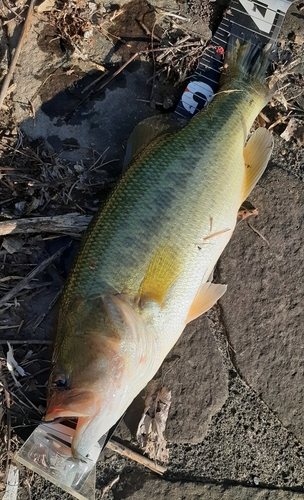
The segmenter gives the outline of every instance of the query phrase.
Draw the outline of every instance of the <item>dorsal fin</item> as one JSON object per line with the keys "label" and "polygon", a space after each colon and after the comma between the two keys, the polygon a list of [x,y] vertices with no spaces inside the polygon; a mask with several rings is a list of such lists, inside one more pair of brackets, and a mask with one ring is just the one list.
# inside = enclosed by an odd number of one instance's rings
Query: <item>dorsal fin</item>
{"label": "dorsal fin", "polygon": [[179,120],[170,114],[168,115],[159,115],[147,118],[138,124],[134,129],[129,138],[126,149],[126,152],[123,164],[123,170],[125,170],[131,161],[143,151],[150,144],[160,138],[167,134],[176,132],[182,128],[185,124],[182,120]]}
{"label": "dorsal fin", "polygon": [[227,289],[227,285],[217,284],[207,282],[202,284],[199,289],[191,306],[186,320],[186,324],[190,322],[206,312],[208,310],[220,299]]}
{"label": "dorsal fin", "polygon": [[262,175],[265,170],[272,152],[273,146],[273,138],[271,133],[265,128],[260,127],[256,130],[249,139],[244,149],[243,153],[245,165],[245,180],[243,188],[242,202],[246,199]]}

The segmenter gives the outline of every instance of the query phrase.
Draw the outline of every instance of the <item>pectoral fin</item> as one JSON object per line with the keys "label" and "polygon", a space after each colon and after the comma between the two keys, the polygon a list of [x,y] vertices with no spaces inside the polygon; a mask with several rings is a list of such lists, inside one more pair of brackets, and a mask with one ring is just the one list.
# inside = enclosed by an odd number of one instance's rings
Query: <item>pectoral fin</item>
{"label": "pectoral fin", "polygon": [[164,300],[167,292],[176,280],[182,269],[182,263],[179,257],[178,249],[168,246],[166,246],[158,250],[153,257],[149,265],[141,286],[139,294],[139,303],[142,307],[149,301],[153,301],[157,303],[162,307],[164,304]]}
{"label": "pectoral fin", "polygon": [[243,153],[246,171],[245,174],[245,181],[243,189],[243,200],[245,200],[248,196],[260,178],[265,170],[272,152],[273,146],[273,138],[271,133],[266,129],[261,127],[256,130],[249,139],[244,149]]}
{"label": "pectoral fin", "polygon": [[197,318],[211,308],[222,296],[226,291],[228,285],[215,284],[208,282],[200,286],[200,287],[191,306],[186,320],[186,324]]}

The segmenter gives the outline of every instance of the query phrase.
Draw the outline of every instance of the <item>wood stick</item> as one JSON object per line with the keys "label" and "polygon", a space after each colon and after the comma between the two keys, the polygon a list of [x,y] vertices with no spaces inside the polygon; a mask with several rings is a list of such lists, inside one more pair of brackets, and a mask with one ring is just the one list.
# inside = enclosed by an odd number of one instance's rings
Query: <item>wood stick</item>
{"label": "wood stick", "polygon": [[48,306],[38,318],[32,327],[32,331],[35,332],[40,324],[51,310],[59,298],[62,292],[62,290],[60,289],[53,298],[52,300]]}
{"label": "wood stick", "polygon": [[9,326],[10,325],[6,325],[4,326],[0,326],[0,330],[10,329],[19,328],[19,325],[15,325]]}
{"label": "wood stick", "polygon": [[101,499],[103,499],[106,494],[114,485],[115,484],[119,481],[120,477],[120,475],[118,475],[103,488],[101,495]]}
{"label": "wood stick", "polygon": [[136,452],[128,448],[124,445],[116,440],[113,436],[108,442],[106,446],[109,449],[121,455],[131,459],[157,473],[158,474],[163,475],[167,469],[165,467],[158,464]]}
{"label": "wood stick", "polygon": [[77,213],[69,213],[71,214],[49,217],[36,217],[32,218],[16,219],[0,222],[0,236],[16,234],[29,234],[34,233],[49,232],[65,234],[71,234],[83,232],[92,218],[91,216],[84,215],[80,215]]}
{"label": "wood stick", "polygon": [[268,240],[267,240],[265,236],[264,236],[253,226],[248,222],[247,221],[248,226],[259,236],[266,242],[269,247],[270,245],[270,244]]}
{"label": "wood stick", "polygon": [[97,90],[93,92],[92,89],[89,93],[81,102],[77,104],[77,106],[73,108],[70,112],[65,115],[64,120],[68,120],[77,109],[90,99],[90,98],[98,93],[106,86],[121,72],[137,57],[143,53],[144,52],[137,52],[127,61],[112,75],[107,79],[105,83],[100,86]]}
{"label": "wood stick", "polygon": [[73,114],[76,111],[92,97],[96,95],[107,85],[137,57],[141,55],[146,55],[152,52],[167,50],[168,49],[160,48],[156,48],[154,49],[146,50],[137,52],[131,56],[129,60],[124,63],[112,76],[108,78],[104,84],[100,86],[97,90],[93,92],[92,89],[89,93],[83,100],[78,103],[76,107],[75,107],[70,111],[63,117],[64,120],[68,120]]}
{"label": "wood stick", "polygon": [[22,290],[26,287],[31,280],[39,274],[46,269],[46,267],[50,264],[70,246],[71,242],[67,245],[66,245],[53,254],[53,255],[46,259],[34,269],[23,279],[5,295],[0,299],[0,307],[13,298]]}
{"label": "wood stick", "polygon": [[5,406],[7,419],[6,423],[7,439],[6,453],[5,476],[5,481],[7,481],[8,474],[9,470],[10,461],[11,439],[11,406],[10,395],[6,378],[3,369],[5,361],[4,353],[1,347],[0,354],[0,380],[2,384],[4,391]]}
{"label": "wood stick", "polygon": [[1,339],[0,341],[0,345],[7,345],[7,341],[8,342],[12,345],[22,345],[26,344],[33,345],[52,345],[54,342],[50,340],[33,340],[29,339],[21,340],[11,340],[9,339],[5,340]]}
{"label": "wood stick", "polygon": [[0,94],[0,110],[2,106],[8,90],[9,86],[11,80],[24,42],[31,23],[33,12],[34,7],[36,0],[31,0],[28,10],[26,18],[21,35],[19,40],[8,72],[4,80]]}

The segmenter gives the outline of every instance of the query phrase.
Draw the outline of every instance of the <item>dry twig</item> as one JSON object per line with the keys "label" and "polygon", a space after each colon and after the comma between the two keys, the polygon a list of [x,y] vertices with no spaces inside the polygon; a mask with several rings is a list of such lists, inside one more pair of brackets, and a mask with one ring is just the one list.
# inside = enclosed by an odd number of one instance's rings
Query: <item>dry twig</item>
{"label": "dry twig", "polygon": [[67,245],[66,245],[53,254],[53,255],[46,259],[40,264],[23,279],[5,295],[0,299],[0,307],[13,298],[22,290],[28,285],[31,280],[47,268],[48,265],[50,264],[68,248],[71,244],[71,242]]}
{"label": "dry twig", "polygon": [[103,488],[101,495],[101,499],[103,499],[106,494],[114,485],[115,484],[119,481],[120,477],[120,475],[118,475]]}
{"label": "dry twig", "polygon": [[114,438],[112,437],[107,444],[106,447],[111,450],[135,461],[155,472],[158,474],[163,475],[167,469],[160,465],[155,463],[151,460],[128,448]]}
{"label": "dry twig", "polygon": [[4,80],[0,94],[0,110],[7,93],[12,76],[14,71],[20,54],[22,49],[23,44],[30,26],[34,7],[36,0],[31,0],[30,4],[28,8],[27,16],[24,24],[22,33],[19,40],[8,72]]}
{"label": "dry twig", "polygon": [[0,382],[2,386],[4,391],[4,395],[6,414],[6,423],[7,441],[6,456],[5,475],[6,479],[8,477],[10,460],[11,438],[11,413],[10,409],[11,407],[10,396],[7,381],[3,369],[5,365],[5,357],[1,348],[0,355],[1,355],[0,360]]}
{"label": "dry twig", "polygon": [[44,319],[54,306],[59,298],[61,294],[61,288],[56,294],[48,306],[38,318],[32,327],[32,331],[34,332],[36,331],[38,327]]}
{"label": "dry twig", "polygon": [[248,226],[259,236],[266,242],[269,247],[270,245],[270,244],[268,240],[267,240],[265,236],[264,236],[253,226],[248,222],[247,221]]}
{"label": "dry twig", "polygon": [[[10,344],[13,345],[22,345],[26,344],[33,345],[52,345],[53,343],[53,341],[49,340],[38,340],[27,339],[23,340],[9,340]],[[0,345],[7,345],[7,340],[0,339]]]}
{"label": "dry twig", "polygon": [[20,219],[16,219],[0,222],[0,236],[16,234],[26,234],[47,232],[65,234],[74,234],[83,232],[92,218],[91,216],[81,215],[77,213],[72,213],[63,215],[51,217],[37,217]]}

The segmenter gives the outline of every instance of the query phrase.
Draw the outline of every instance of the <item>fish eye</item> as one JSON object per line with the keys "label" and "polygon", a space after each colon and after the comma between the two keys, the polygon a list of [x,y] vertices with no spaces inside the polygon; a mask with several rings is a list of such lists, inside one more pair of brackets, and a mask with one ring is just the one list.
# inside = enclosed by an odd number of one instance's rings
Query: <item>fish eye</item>
{"label": "fish eye", "polygon": [[52,386],[53,388],[61,390],[64,389],[68,389],[67,381],[66,376],[62,373],[58,373],[53,377]]}

